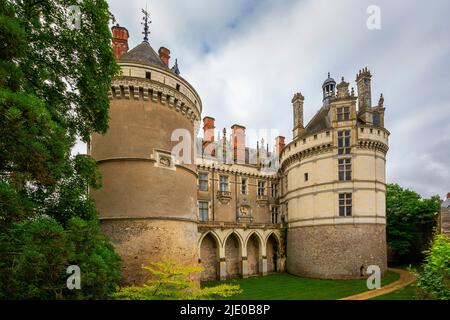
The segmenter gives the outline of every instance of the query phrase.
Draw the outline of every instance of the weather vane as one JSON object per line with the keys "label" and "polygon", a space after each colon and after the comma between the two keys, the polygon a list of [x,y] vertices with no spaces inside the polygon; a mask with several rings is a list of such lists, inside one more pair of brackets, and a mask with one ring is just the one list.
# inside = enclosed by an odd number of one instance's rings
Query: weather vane
{"label": "weather vane", "polygon": [[147,11],[147,7],[146,5],[146,10],[142,9],[142,13],[144,14],[143,20],[145,21],[141,24],[144,26],[144,32],[141,33],[144,34],[144,41],[148,42],[148,34],[150,33],[149,30],[149,24],[153,22],[149,20],[149,14]]}

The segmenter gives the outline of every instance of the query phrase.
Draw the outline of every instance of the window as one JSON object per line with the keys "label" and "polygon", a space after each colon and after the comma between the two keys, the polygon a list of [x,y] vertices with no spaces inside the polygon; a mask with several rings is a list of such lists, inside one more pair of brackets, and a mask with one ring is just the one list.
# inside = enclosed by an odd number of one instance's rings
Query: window
{"label": "window", "polygon": [[350,145],[350,130],[344,130],[338,132],[338,154],[342,155],[343,154],[350,154],[351,150]]}
{"label": "window", "polygon": [[225,192],[228,191],[228,176],[220,176],[220,190],[221,192]]}
{"label": "window", "polygon": [[262,196],[265,195],[265,181],[258,181],[258,189],[257,194],[258,196]]}
{"label": "window", "polygon": [[314,136],[315,141],[316,140],[317,140],[318,137],[316,133]]}
{"label": "window", "polygon": [[248,184],[248,179],[246,178],[241,178],[241,194],[245,195],[247,194],[248,186],[247,188]]}
{"label": "window", "polygon": [[272,206],[271,209],[271,221],[273,224],[277,224],[278,222],[278,206]]}
{"label": "window", "polygon": [[206,173],[199,173],[199,179],[198,183],[199,183],[198,187],[200,191],[208,191],[208,174]]}
{"label": "window", "polygon": [[145,78],[147,79],[151,79],[151,72],[148,72],[148,70],[145,74]]}
{"label": "window", "polygon": [[339,181],[348,181],[352,179],[351,176],[351,158],[346,158],[344,159],[340,159],[339,158],[338,163]]}
{"label": "window", "polygon": [[208,209],[209,203],[205,201],[199,201],[198,205],[199,209],[199,221],[206,222],[204,221],[208,221]]}
{"label": "window", "polygon": [[342,216],[351,216],[352,214],[352,193],[342,193],[340,194],[339,195],[339,215]]}
{"label": "window", "polygon": [[180,91],[180,84],[177,83],[176,86],[176,90],[179,91]]}
{"label": "window", "polygon": [[337,121],[348,121],[350,118],[350,108],[348,107],[338,107],[337,110]]}
{"label": "window", "polygon": [[327,137],[330,136],[330,131],[326,131],[326,135]]}
{"label": "window", "polygon": [[308,173],[304,173],[304,180],[305,182],[309,180],[309,174]]}
{"label": "window", "polygon": [[272,183],[272,198],[278,198],[278,184],[276,183]]}

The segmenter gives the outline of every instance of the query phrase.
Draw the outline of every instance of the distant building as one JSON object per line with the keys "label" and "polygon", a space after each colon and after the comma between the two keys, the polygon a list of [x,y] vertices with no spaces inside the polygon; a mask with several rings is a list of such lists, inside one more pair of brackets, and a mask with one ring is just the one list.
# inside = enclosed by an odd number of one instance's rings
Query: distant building
{"label": "distant building", "polygon": [[439,222],[439,226],[440,232],[441,234],[445,234],[450,236],[450,193],[448,193],[447,196],[446,200],[443,201],[441,205],[440,217]]}

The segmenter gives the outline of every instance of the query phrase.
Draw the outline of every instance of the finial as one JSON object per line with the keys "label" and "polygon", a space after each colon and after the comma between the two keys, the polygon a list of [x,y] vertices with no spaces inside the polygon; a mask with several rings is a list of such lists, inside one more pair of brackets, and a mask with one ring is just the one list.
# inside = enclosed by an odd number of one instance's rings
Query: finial
{"label": "finial", "polygon": [[344,77],[343,78],[342,76],[341,81],[344,82]]}
{"label": "finial", "polygon": [[179,67],[178,66],[177,59],[175,59],[175,63],[173,67],[171,69],[175,74],[179,75],[180,73]]}
{"label": "finial", "polygon": [[354,96],[355,92],[354,91],[354,87],[352,87],[351,90],[351,96]]}
{"label": "finial", "polygon": [[149,29],[149,24],[153,22],[149,20],[149,14],[147,10],[147,4],[146,6],[146,10],[142,9],[142,13],[144,14],[143,21],[145,22],[141,23],[144,27],[144,32],[141,33],[144,34],[144,41],[147,42],[148,42],[148,36],[150,32]]}
{"label": "finial", "polygon": [[328,78],[330,78],[330,72],[328,72]]}

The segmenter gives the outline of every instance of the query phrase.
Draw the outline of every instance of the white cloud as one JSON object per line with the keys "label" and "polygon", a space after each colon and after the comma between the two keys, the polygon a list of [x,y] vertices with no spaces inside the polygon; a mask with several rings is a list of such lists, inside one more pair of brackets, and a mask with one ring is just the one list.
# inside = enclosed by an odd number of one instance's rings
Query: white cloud
{"label": "white cloud", "polygon": [[[403,184],[421,192],[425,196],[450,192],[449,172],[450,158],[439,156],[439,144],[450,145],[445,138],[450,136],[449,113],[448,102],[450,98],[448,65],[450,61],[449,21],[450,3],[444,0],[434,1],[433,5],[420,1],[378,1],[344,0],[340,1],[310,0],[296,1],[218,0],[148,1],[152,19],[150,42],[156,51],[161,45],[170,48],[173,58],[178,57],[182,75],[192,83],[202,97],[204,115],[215,116],[218,129],[238,123],[250,128],[277,129],[289,139],[291,138],[292,115],[290,101],[294,92],[301,91],[305,97],[305,120],[309,121],[321,104],[321,85],[329,70],[337,81],[343,76],[354,86],[355,75],[359,68],[368,66],[373,72],[373,103],[375,104],[381,91],[385,96],[387,109],[386,124],[392,135],[387,168],[389,181]],[[110,0],[111,9],[120,24],[128,28],[131,36],[131,47],[141,42],[140,9],[148,2],[143,0],[128,1]],[[371,31],[366,28],[367,6],[375,4],[381,8],[382,28],[378,31]]]}

